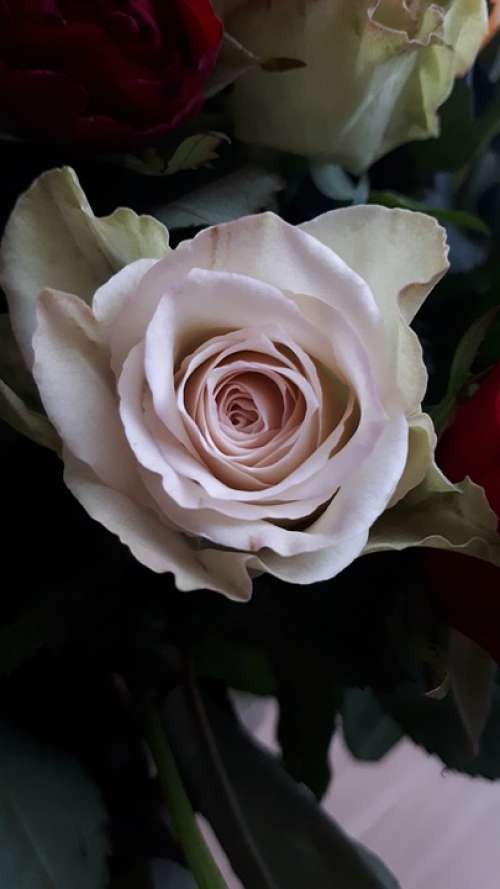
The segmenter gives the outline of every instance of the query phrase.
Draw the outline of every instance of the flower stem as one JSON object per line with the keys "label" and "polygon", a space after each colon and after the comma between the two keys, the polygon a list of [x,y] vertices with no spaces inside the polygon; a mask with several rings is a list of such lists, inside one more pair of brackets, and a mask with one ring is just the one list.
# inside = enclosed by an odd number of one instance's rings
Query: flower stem
{"label": "flower stem", "polygon": [[164,731],[161,720],[153,706],[149,704],[146,709],[144,730],[146,740],[157,769],[159,782],[172,820],[174,831],[184,851],[187,862],[200,889],[227,889],[227,885],[207,846],[198,826],[193,810],[183,784],[173,755]]}

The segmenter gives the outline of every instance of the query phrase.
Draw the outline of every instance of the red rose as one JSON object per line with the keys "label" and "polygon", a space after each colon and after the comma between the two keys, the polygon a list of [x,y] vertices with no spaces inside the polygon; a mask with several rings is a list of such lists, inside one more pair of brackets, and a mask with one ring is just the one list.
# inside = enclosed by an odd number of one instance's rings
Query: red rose
{"label": "red rose", "polygon": [[[459,405],[453,422],[443,435],[437,450],[437,462],[451,481],[458,482],[467,476],[484,487],[489,503],[500,519],[500,363],[485,379],[473,397]],[[500,663],[500,569],[480,560],[450,552],[436,551],[428,554],[433,590],[443,614],[449,624],[476,641]]]}
{"label": "red rose", "polygon": [[213,12],[210,0],[0,0],[0,124],[2,128],[55,141],[67,141],[104,148],[121,148],[144,144],[177,125],[200,106],[204,82],[214,66],[222,35],[222,24]]}

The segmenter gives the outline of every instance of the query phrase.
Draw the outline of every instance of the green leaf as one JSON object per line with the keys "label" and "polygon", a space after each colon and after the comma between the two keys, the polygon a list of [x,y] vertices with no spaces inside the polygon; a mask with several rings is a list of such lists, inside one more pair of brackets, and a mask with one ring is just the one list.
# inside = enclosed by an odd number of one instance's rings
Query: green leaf
{"label": "green leaf", "polygon": [[470,165],[464,178],[460,183],[460,188],[457,197],[462,207],[473,209],[477,208],[482,198],[489,189],[500,183],[500,159],[496,151],[490,148],[484,150],[478,157],[474,163]]}
{"label": "green leaf", "polygon": [[252,843],[267,876],[265,880],[251,871],[247,860],[242,853],[241,830],[217,785],[210,759],[194,727],[192,714],[186,705],[182,692],[178,689],[171,693],[165,708],[167,730],[187,787],[196,806],[210,822],[245,889],[389,889],[397,889],[397,883],[381,863],[365,853],[324,813],[311,794],[293,780],[276,759],[254,743],[233,718],[211,703],[207,702],[207,712],[220,759],[224,765],[228,783],[239,804],[246,834],[246,844]]}
{"label": "green leaf", "polygon": [[277,644],[272,655],[277,679],[277,695],[279,706],[279,716],[277,736],[282,752],[284,764],[291,776],[309,787],[319,800],[329,787],[331,775],[329,760],[330,745],[335,728],[336,717],[341,705],[341,696],[329,658],[319,655],[312,646],[285,646]]}
{"label": "green leaf", "polygon": [[470,78],[466,77],[456,80],[452,94],[440,111],[440,134],[438,138],[413,145],[412,151],[416,164],[425,171],[459,171],[474,160],[481,151],[500,131],[500,95],[497,90],[483,112],[478,117],[473,114],[474,103]]}
{"label": "green leaf", "polygon": [[21,889],[104,889],[108,884],[107,860],[108,846],[105,832],[106,816],[98,790],[77,762],[63,754],[35,744],[32,739],[3,724],[0,729],[0,886]]}
{"label": "green leaf", "polygon": [[461,389],[467,381],[470,371],[479,348],[490,325],[495,318],[498,312],[497,306],[486,313],[470,326],[460,341],[455,354],[450,370],[449,385],[448,390],[456,395]]}
{"label": "green leaf", "polygon": [[151,706],[147,711],[145,721],[145,738],[158,771],[158,777],[168,808],[174,830],[186,856],[187,861],[197,882],[199,889],[227,889],[226,884],[216,864],[200,831],[179,773],[176,762],[169,745],[160,718]]}
{"label": "green leaf", "polygon": [[488,502],[483,488],[467,478],[461,483],[452,485],[434,464],[422,482],[393,507],[387,510],[372,526],[364,554],[385,551],[398,551],[412,547],[429,547],[455,551],[482,559],[500,567],[500,538],[497,532],[497,518]]}
{"label": "green leaf", "polygon": [[450,632],[449,651],[449,671],[451,686],[458,711],[460,715],[474,755],[479,752],[481,737],[490,713],[496,669],[496,665],[490,656],[477,643],[455,630]]}
{"label": "green leaf", "polygon": [[193,653],[197,671],[200,676],[213,678],[222,681],[228,686],[236,690],[248,692],[256,695],[271,696],[276,693],[276,682],[269,659],[263,649],[242,642],[236,643],[226,639],[215,636],[206,636],[195,648]]}
{"label": "green leaf", "polygon": [[424,213],[435,218],[444,225],[454,225],[465,230],[473,231],[486,235],[491,235],[491,231],[487,225],[479,216],[465,211],[429,207],[423,202],[418,201],[396,192],[388,191],[371,191],[369,198],[369,203],[382,205],[391,208],[401,208]]}
{"label": "green leaf", "polygon": [[269,208],[273,206],[276,193],[284,187],[284,182],[280,176],[260,167],[248,165],[230,174],[184,196],[157,211],[158,218],[169,228],[198,227],[225,223],[254,212]]}
{"label": "green leaf", "polygon": [[203,166],[210,166],[211,162],[218,159],[217,147],[224,141],[229,142],[229,137],[221,133],[211,131],[190,135],[179,144],[173,153],[151,148],[146,150],[140,155],[125,155],[117,159],[127,167],[143,175],[159,177],[173,175],[182,171],[193,170]]}
{"label": "green leaf", "polygon": [[215,149],[220,145],[222,141],[229,141],[229,138],[223,134],[214,132],[208,132],[208,133],[196,134],[189,137],[182,142],[168,162],[166,172],[171,175],[184,170],[191,170],[196,169],[201,166],[206,166],[212,161],[217,159],[218,155]]}
{"label": "green leaf", "polygon": [[469,379],[472,366],[481,345],[491,325],[498,313],[498,307],[495,307],[479,318],[470,326],[461,339],[457,347],[451,366],[446,393],[440,402],[429,410],[438,434],[443,430],[461,392]]}
{"label": "green leaf", "polygon": [[48,287],[76,294],[89,303],[97,288],[128,263],[141,258],[160,258],[168,249],[168,233],[159,221],[149,216],[138,216],[131,209],[119,208],[109,216],[100,218],[94,215],[74,171],[67,167],[43,173],[19,199],[7,224],[0,251],[0,281],[8,300],[12,325],[27,364],[31,367],[33,358],[31,342],[35,327],[35,304],[41,289]]}
{"label": "green leaf", "polygon": [[353,689],[346,690],[342,711],[342,728],[345,741],[350,751],[355,758],[362,761],[375,762],[387,754],[401,740],[403,733],[399,725],[389,716],[385,714],[380,704],[372,692],[368,689]]}
{"label": "green leaf", "polygon": [[410,689],[403,688],[389,695],[381,696],[380,701],[385,712],[400,725],[403,731],[417,744],[430,753],[439,757],[444,764],[451,769],[475,776],[480,776],[493,780],[500,778],[500,761],[498,755],[500,744],[500,688],[497,683],[493,689],[489,715],[475,751],[471,745],[471,739],[453,695],[448,695],[439,701],[416,693]]}

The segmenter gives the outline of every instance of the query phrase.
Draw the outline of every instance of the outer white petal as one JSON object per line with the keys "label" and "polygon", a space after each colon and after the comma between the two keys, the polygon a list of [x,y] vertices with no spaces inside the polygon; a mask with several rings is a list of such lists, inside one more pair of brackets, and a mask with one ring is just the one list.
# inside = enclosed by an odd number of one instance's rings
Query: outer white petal
{"label": "outer white petal", "polygon": [[368,538],[368,530],[353,537],[334,542],[331,546],[318,551],[285,558],[269,551],[259,553],[259,559],[265,571],[287,582],[303,585],[332,579],[354,561],[362,552]]}
{"label": "outer white petal", "polygon": [[281,290],[312,296],[334,306],[363,340],[368,350],[372,341],[378,345],[380,341],[381,317],[374,297],[365,281],[318,239],[285,222],[271,212],[242,218],[230,223],[211,227],[200,232],[194,239],[183,242],[145,275],[139,287],[136,300],[128,303],[126,309],[119,316],[113,330],[112,343],[115,365],[121,365],[130,350],[142,337],[164,292],[176,287],[189,271],[196,268],[255,278]]}
{"label": "outer white petal", "polygon": [[408,326],[429,293],[448,269],[448,250],[445,230],[432,218],[420,213],[369,205],[342,209],[326,213],[300,226],[341,256],[343,260],[368,282],[380,308],[384,322],[386,338],[386,348],[398,387],[404,398],[405,408],[408,415],[419,411],[427,383],[427,375],[418,338]]}
{"label": "outer white petal", "polygon": [[434,454],[437,438],[431,418],[427,414],[421,413],[410,419],[409,428],[408,459],[404,471],[388,506],[391,507],[401,500],[406,494],[418,486],[424,479],[434,463]]}
{"label": "outer white petal", "polygon": [[248,598],[252,590],[247,568],[251,563],[251,555],[199,548],[157,516],[153,500],[148,494],[138,475],[136,462],[125,439],[119,417],[113,377],[107,363],[108,356],[99,336],[99,328],[88,307],[75,296],[47,290],[39,300],[39,322],[35,338],[35,373],[45,406],[66,444],[65,457],[65,482],[90,515],[119,536],[131,549],[137,559],[156,572],[172,571],[176,575],[178,588],[186,590],[208,587],[235,599]]}
{"label": "outer white petal", "polygon": [[46,410],[61,438],[76,456],[91,466],[102,480],[116,488],[143,499],[144,495],[137,473],[135,459],[128,446],[121,426],[113,377],[109,368],[107,352],[100,338],[99,327],[88,307],[76,296],[46,289],[39,298],[37,312],[38,324],[34,339],[34,374]]}
{"label": "outer white petal", "polygon": [[122,267],[138,258],[163,256],[168,249],[168,232],[159,221],[148,216],[138,216],[131,209],[121,208],[108,217],[99,218],[94,215],[74,171],[69,168],[47,171],[19,198],[6,227],[0,251],[0,281],[8,299],[10,314],[15,333],[27,364],[31,367],[32,359],[31,341],[35,328],[35,306],[38,295],[43,288],[52,288],[75,293],[89,304],[95,290]]}
{"label": "outer white petal", "polygon": [[427,296],[449,267],[446,233],[434,218],[421,213],[372,205],[339,209],[325,213],[301,225],[301,229],[311,234],[341,257],[343,261],[367,282],[375,296],[387,324],[400,316],[409,324]]}
{"label": "outer white petal", "polygon": [[434,219],[423,214],[374,206],[361,206],[329,212],[301,226],[336,252],[368,282],[380,308],[384,322],[390,382],[396,383],[403,400],[407,415],[418,413],[427,385],[427,375],[419,340],[408,325],[429,293],[448,268],[446,236],[444,230]]}
{"label": "outer white petal", "polygon": [[396,502],[424,478],[432,462],[436,440],[430,419],[422,415],[420,406],[427,386],[427,375],[419,341],[409,324],[431,290],[448,269],[448,249],[445,230],[432,218],[423,214],[374,206],[361,206],[329,212],[301,226],[336,252],[368,282],[381,310],[384,321],[388,355],[410,424],[410,437],[407,467],[392,502]]}
{"label": "outer white petal", "polygon": [[155,265],[158,260],[152,259],[138,259],[123,268],[98,288],[94,294],[92,302],[92,309],[95,317],[102,327],[102,335],[109,339],[116,318],[125,305],[136,298],[139,286],[145,274]]}
{"label": "outer white petal", "polygon": [[247,568],[257,564],[249,554],[197,548],[182,535],[164,525],[155,513],[124,494],[110,488],[101,482],[91,469],[67,451],[64,456],[65,462],[65,483],[90,516],[119,537],[130,549],[135,558],[151,570],[158,573],[171,572],[175,575],[176,586],[183,591],[207,588],[222,593],[231,599],[244,600],[251,596],[252,584]]}

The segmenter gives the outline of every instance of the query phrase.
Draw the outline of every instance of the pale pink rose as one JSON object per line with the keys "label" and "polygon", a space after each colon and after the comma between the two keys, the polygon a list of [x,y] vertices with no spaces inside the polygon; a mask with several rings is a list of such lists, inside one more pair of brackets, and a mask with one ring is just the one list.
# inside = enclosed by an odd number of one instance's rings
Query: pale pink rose
{"label": "pale pink rose", "polygon": [[[264,571],[290,582],[309,583],[333,577],[363,552],[372,525],[385,509],[422,480],[432,456],[434,431],[420,407],[426,383],[420,346],[408,323],[446,266],[443,232],[435,221],[421,215],[370,206],[331,212],[297,229],[269,213],[206,229],[159,260],[135,260],[95,291],[91,308],[76,295],[47,289],[38,297],[33,371],[47,412],[64,444],[65,482],[91,515],[120,537],[137,559],[156,572],[173,572],[179,589],[210,588],[237,599],[250,596],[253,576]],[[412,442],[418,442],[418,459],[413,459]]]}

